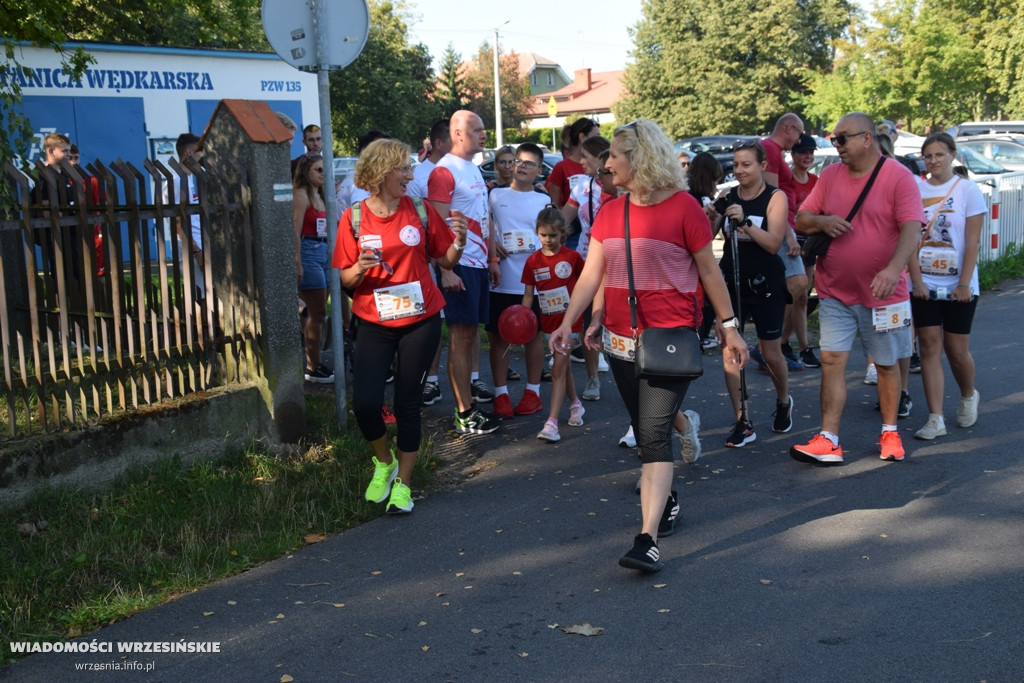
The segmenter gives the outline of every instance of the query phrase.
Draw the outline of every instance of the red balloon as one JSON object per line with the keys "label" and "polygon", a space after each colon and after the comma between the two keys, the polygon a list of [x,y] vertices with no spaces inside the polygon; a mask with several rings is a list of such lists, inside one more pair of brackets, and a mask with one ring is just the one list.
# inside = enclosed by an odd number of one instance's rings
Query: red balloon
{"label": "red balloon", "polygon": [[539,328],[536,316],[532,310],[520,304],[508,307],[500,315],[498,321],[499,332],[502,338],[512,344],[519,345],[524,345],[535,337]]}

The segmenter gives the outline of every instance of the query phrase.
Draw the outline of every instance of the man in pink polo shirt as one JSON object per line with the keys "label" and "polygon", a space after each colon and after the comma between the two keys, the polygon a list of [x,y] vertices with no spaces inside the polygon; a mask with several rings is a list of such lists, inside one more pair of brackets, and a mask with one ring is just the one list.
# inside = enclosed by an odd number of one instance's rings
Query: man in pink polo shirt
{"label": "man in pink polo shirt", "polygon": [[[843,464],[843,453],[839,441],[839,425],[846,398],[846,367],[855,337],[859,334],[865,353],[874,360],[879,374],[877,387],[883,423],[879,442],[882,459],[900,461],[906,455],[896,426],[901,387],[897,359],[909,355],[912,340],[909,298],[905,268],[920,239],[924,213],[915,177],[897,161],[883,158],[876,140],[874,121],[867,115],[856,111],[841,118],[831,139],[843,163],[827,166],[797,214],[797,227],[805,234],[824,233],[833,239],[827,254],[816,262],[816,285],[821,301],[819,310],[822,371],[821,389],[822,427],[809,443],[792,446],[789,454],[798,461],[823,465]],[[879,172],[853,220],[846,220],[879,162]]]}

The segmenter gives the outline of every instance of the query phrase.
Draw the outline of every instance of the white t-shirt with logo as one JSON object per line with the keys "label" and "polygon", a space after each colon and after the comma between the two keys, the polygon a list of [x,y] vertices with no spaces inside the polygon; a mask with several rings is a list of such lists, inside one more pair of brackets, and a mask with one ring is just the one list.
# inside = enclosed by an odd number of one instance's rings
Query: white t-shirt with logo
{"label": "white t-shirt with logo", "polygon": [[[975,183],[955,175],[952,179],[940,186],[932,185],[922,179],[918,181],[925,217],[922,250],[932,246],[951,246],[958,255],[957,271],[962,268],[966,242],[966,218],[986,213],[987,207],[983,194]],[[929,289],[945,287],[950,293],[960,282],[960,274],[940,275],[922,272],[922,280]],[[980,294],[977,268],[976,266],[970,280],[971,293],[976,296]],[[951,192],[952,183],[957,183]],[[943,202],[948,192],[950,196]]]}
{"label": "white t-shirt with logo", "polygon": [[429,201],[448,203],[450,210],[458,210],[466,217],[468,225],[467,243],[459,262],[462,266],[487,269],[489,223],[488,196],[487,187],[477,166],[471,162],[449,153],[440,160],[429,176],[427,197]]}
{"label": "white t-shirt with logo", "polygon": [[495,292],[523,295],[525,288],[522,279],[523,268],[528,257],[540,248],[539,239],[536,233],[536,221],[538,213],[551,201],[549,195],[531,189],[525,192],[515,190],[511,187],[499,187],[492,190],[489,197],[492,228],[495,232],[495,243],[503,245],[508,255],[500,262],[501,276],[499,284],[491,288]]}

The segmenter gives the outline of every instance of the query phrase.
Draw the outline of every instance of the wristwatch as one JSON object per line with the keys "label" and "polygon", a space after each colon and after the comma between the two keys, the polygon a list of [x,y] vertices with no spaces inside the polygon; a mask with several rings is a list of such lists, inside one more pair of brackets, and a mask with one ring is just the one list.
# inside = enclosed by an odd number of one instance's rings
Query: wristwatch
{"label": "wristwatch", "polygon": [[731,328],[738,329],[739,325],[739,320],[735,316],[728,319],[724,320],[721,324],[723,328]]}

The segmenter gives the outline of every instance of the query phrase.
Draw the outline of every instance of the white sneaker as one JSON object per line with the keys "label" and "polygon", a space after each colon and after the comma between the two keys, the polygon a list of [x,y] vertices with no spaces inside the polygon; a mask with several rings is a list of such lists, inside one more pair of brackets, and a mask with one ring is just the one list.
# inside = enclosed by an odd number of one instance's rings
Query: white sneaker
{"label": "white sneaker", "polygon": [[538,433],[537,438],[541,440],[553,443],[560,441],[560,434],[557,425],[549,420],[545,422],[545,424],[540,433]]}
{"label": "white sneaker", "polygon": [[598,355],[598,372],[608,372],[610,368],[607,362],[603,353]]}
{"label": "white sneaker", "polygon": [[568,420],[568,425],[573,426],[582,426],[584,423],[582,418],[585,413],[585,409],[581,403],[570,404],[570,416]]}
{"label": "white sneaker", "polygon": [[943,419],[939,416],[931,415],[925,425],[915,433],[915,438],[925,440],[932,440],[939,436],[943,436],[947,434]]}
{"label": "white sneaker", "polygon": [[870,363],[867,368],[863,383],[867,385],[877,385],[877,370],[874,364]]}
{"label": "white sneaker", "polygon": [[626,433],[620,438],[619,442],[619,446],[623,447],[632,448],[636,448],[636,441],[633,430],[632,425],[630,425]]}
{"label": "white sneaker", "polygon": [[977,420],[978,410],[978,405],[980,401],[980,393],[975,389],[972,397],[967,399],[961,398],[959,404],[957,411],[957,426],[964,428],[973,426]]}
{"label": "white sneaker", "polygon": [[689,410],[685,410],[684,414],[688,420],[689,426],[687,430],[679,433],[680,439],[681,456],[684,462],[689,463],[693,463],[697,461],[701,454],[702,448],[698,433],[700,426],[700,417],[695,411]]}
{"label": "white sneaker", "polygon": [[596,401],[600,399],[600,380],[597,376],[587,378],[586,386],[581,395],[582,400]]}

